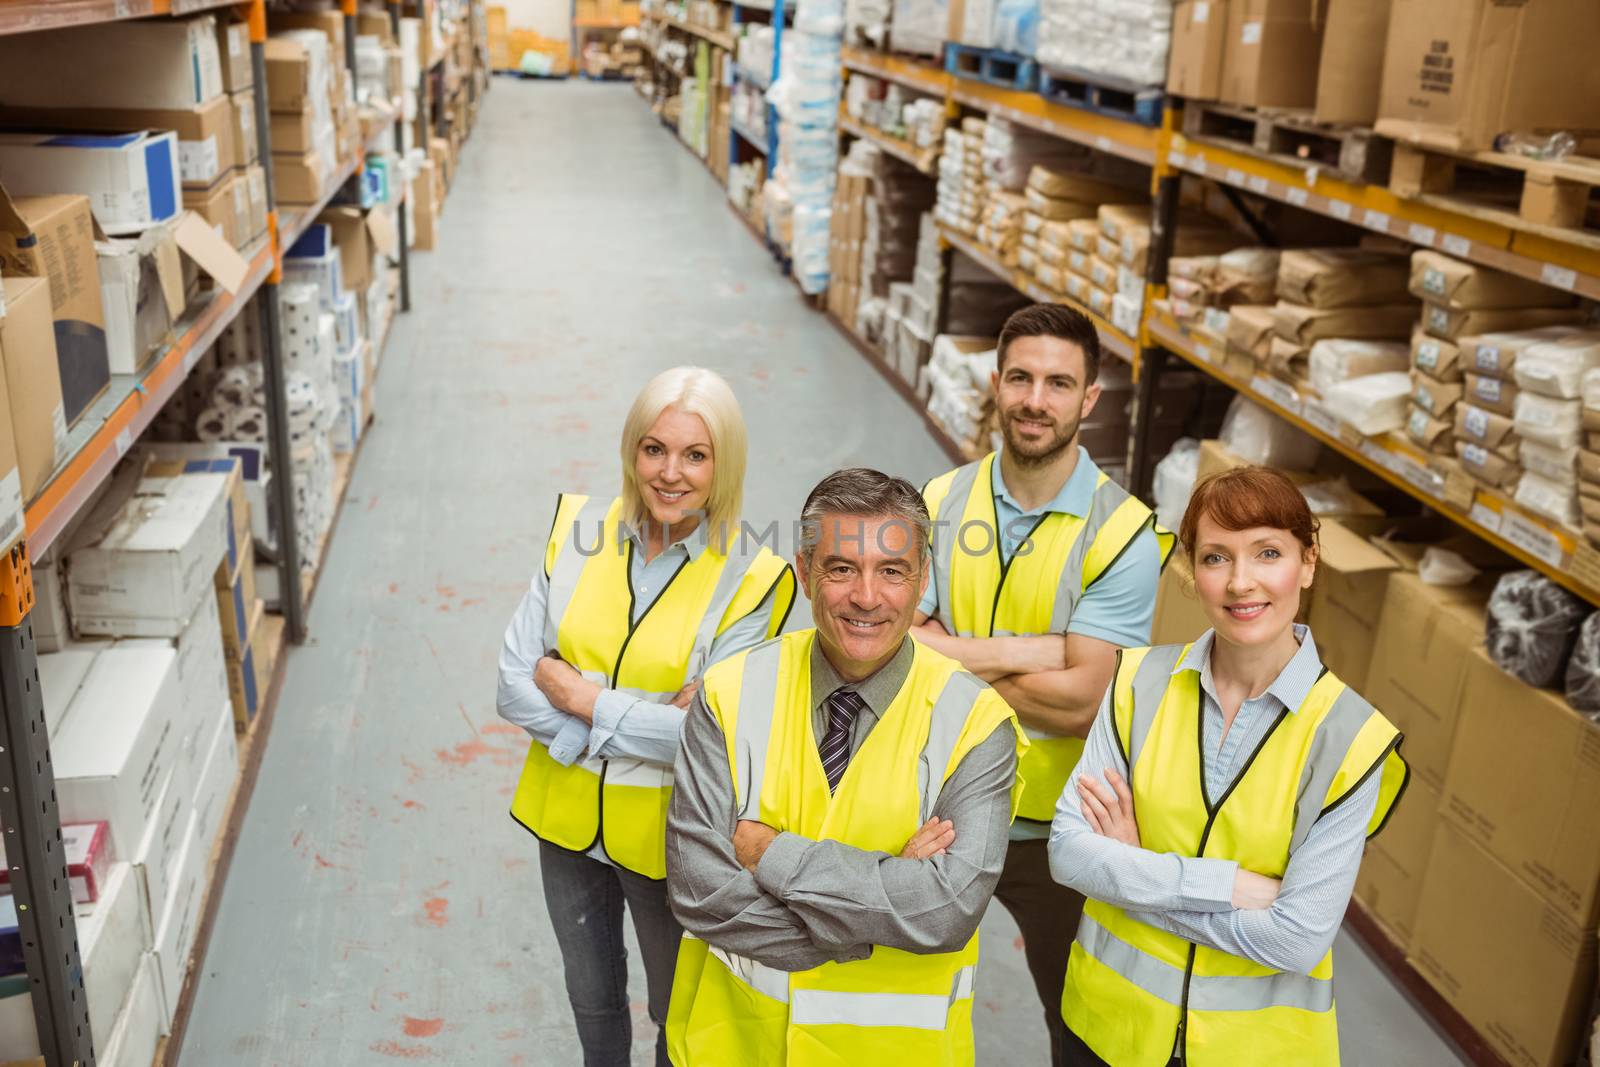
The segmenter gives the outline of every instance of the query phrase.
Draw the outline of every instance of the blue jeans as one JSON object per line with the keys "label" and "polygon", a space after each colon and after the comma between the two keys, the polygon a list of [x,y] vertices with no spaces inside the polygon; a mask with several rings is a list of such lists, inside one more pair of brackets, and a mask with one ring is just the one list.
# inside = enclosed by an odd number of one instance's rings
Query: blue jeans
{"label": "blue jeans", "polygon": [[656,1067],[669,1067],[664,1029],[682,928],[668,907],[666,884],[540,840],[540,864],[547,907],[563,959],[566,986],[584,1055],[584,1067],[629,1067],[631,1061],[632,1021],[627,991],[627,967],[622,925],[624,906],[630,911],[645,968],[649,1016],[661,1028],[656,1043]]}

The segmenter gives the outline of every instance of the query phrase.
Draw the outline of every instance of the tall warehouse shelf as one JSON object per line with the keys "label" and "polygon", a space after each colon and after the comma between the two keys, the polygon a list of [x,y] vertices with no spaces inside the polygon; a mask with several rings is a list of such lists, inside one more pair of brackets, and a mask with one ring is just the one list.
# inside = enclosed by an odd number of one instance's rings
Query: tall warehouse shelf
{"label": "tall warehouse shelf", "polygon": [[[1375,137],[1370,128],[1315,126],[1305,114],[1223,107],[1137,87],[1121,96],[1134,104],[1098,107],[1092,78],[1086,104],[1046,73],[1029,88],[963,70],[949,52],[950,65],[845,43],[841,53],[842,77],[869,76],[943,103],[948,124],[994,119],[1089,151],[1089,173],[1118,172],[1136,192],[1127,202],[1148,211],[1149,251],[1130,283],[1141,286],[1136,315],[1100,313],[1041,279],[946,217],[923,216],[939,244],[937,294],[921,293],[935,336],[948,335],[953,256],[1030,300],[1069,304],[1090,315],[1106,348],[1132,373],[1131,408],[1123,454],[1128,488],[1152,500],[1155,468],[1173,442],[1154,423],[1172,390],[1251,400],[1321,446],[1325,454],[1408,521],[1429,522],[1430,536],[1465,538],[1509,567],[1525,567],[1594,608],[1600,605],[1600,528],[1548,517],[1472,472],[1458,457],[1401,429],[1364,435],[1320,396],[1239,356],[1191,310],[1180,317],[1171,294],[1169,268],[1198,217],[1231,230],[1234,247],[1256,245],[1276,249],[1367,243],[1397,256],[1426,251],[1543,288],[1523,306],[1552,308],[1600,298],[1600,241],[1589,191],[1600,186],[1600,164],[1583,159],[1549,161],[1487,152],[1443,150]],[[1348,921],[1392,975],[1476,1063],[1542,1062],[1543,1051],[1508,1053],[1509,1026],[1449,991],[1435,964],[1420,964],[1393,920],[1359,888]],[[827,317],[920,415],[938,446],[956,461],[988,448],[986,439],[958,440],[930,407],[927,379],[858,326],[855,277],[845,278],[845,300],[829,302]],[[866,122],[841,100],[839,128],[843,138],[866,141],[927,178],[941,175],[941,145],[919,146]],[[1576,911],[1559,920],[1593,951],[1595,923]],[[1517,872],[1524,890],[1550,877],[1531,861]],[[1314,236],[1279,240],[1279,223]],[[853,229],[834,238],[854,250],[861,236]],[[915,287],[933,266],[919,251]],[[1380,626],[1376,604],[1364,625],[1369,635]],[[1443,783],[1430,777],[1425,795],[1435,798]],[[1408,301],[1423,298],[1412,281]]]}
{"label": "tall warehouse shelf", "polygon": [[[279,204],[266,65],[270,15],[263,0],[239,8],[248,49],[246,91],[253,90],[254,159],[262,160],[266,234],[238,245],[237,269],[200,296],[188,299],[161,346],[129,374],[118,374],[58,438],[54,467],[23,503],[19,537],[0,561],[0,821],[41,1058],[49,1066],[95,1063],[97,1035],[107,1035],[120,1063],[132,1054],[121,1017],[131,1014],[132,990],[122,1010],[87,992],[76,914],[65,861],[53,733],[59,720],[47,720],[47,705],[64,706],[72,694],[43,691],[37,642],[34,562],[47,554],[59,559],[124,460],[176,399],[225,333],[243,328],[259,339],[267,455],[292,455],[286,340],[280,327],[280,306],[290,251],[336,201],[349,204],[366,250],[370,210],[384,204],[397,239],[368,254],[382,281],[361,296],[377,295],[353,359],[375,365],[397,313],[410,307],[411,214],[437,215],[434,158],[452,162],[471,122],[460,74],[472,78],[472,102],[486,84],[481,49],[454,38],[459,50],[424,64],[407,90],[420,100],[414,132],[399,97],[374,88],[365,129],[342,147],[343,161],[325,176],[310,203]],[[226,718],[216,727],[231,736],[238,721],[237,768],[220,767],[209,781],[225,787],[199,848],[196,890],[183,923],[189,938],[158,976],[149,940],[129,981],[138,989],[146,981],[164,1005],[155,1063],[175,1062],[193,1002],[194,961],[203,958],[227,871],[271,727],[288,646],[305,639],[305,612],[335,522],[313,543],[315,557],[302,567],[297,536],[296,463],[275,463],[268,505],[275,528],[278,614],[256,615],[244,652],[251,716]],[[154,16],[185,17],[230,6],[204,2],[0,3],[0,41],[38,31],[66,31]],[[402,65],[402,24],[431,39],[434,7],[425,1],[413,19],[396,3],[364,10],[349,0],[322,15],[295,15],[344,32],[345,52],[328,58],[359,82],[357,35],[377,33],[392,88]],[[369,394],[359,402],[353,446],[335,462],[335,515],[371,412]],[[415,140],[430,158],[418,173],[425,195],[411,196],[399,162]],[[432,108],[428,73],[448,64],[457,91]],[[379,177],[368,182],[367,156],[385,156]],[[256,550],[246,524],[239,550],[247,560]],[[131,871],[137,858],[126,843],[117,859]],[[188,797],[175,796],[176,812],[188,811]]]}

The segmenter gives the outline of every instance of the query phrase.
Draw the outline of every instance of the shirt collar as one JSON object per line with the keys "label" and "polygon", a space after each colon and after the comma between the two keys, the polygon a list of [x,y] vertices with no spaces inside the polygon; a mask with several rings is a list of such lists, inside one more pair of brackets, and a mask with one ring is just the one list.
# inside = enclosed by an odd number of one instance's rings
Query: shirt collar
{"label": "shirt collar", "polygon": [[903,639],[894,657],[876,672],[860,682],[849,683],[842,679],[823,653],[820,638],[813,639],[810,663],[813,710],[820,709],[828,697],[841,687],[852,688],[863,701],[875,719],[881,719],[898,694],[910,672],[914,653],[913,640],[908,636]]}
{"label": "shirt collar", "polygon": [[[679,541],[674,542],[663,549],[663,555],[679,549],[685,553],[689,562],[695,562],[707,551],[709,539],[706,535],[703,526],[697,528]],[[643,561],[646,547],[643,535],[642,525],[628,527],[627,536],[638,552],[640,560]]]}
{"label": "shirt collar", "polygon": [[1055,497],[1041,508],[1025,509],[1010,493],[1005,484],[1001,467],[1001,451],[995,452],[991,473],[992,486],[994,495],[1020,514],[1038,514],[1046,512],[1064,513],[1079,517],[1087,516],[1092,506],[1095,492],[1098,486],[1100,470],[1083,447],[1078,445],[1078,461],[1072,474]]}
{"label": "shirt collar", "polygon": [[[1272,696],[1291,712],[1298,711],[1325,670],[1309,627],[1296,623],[1293,628],[1300,647],[1263,694]],[[1198,671],[1203,690],[1215,700],[1217,696],[1211,670],[1211,654],[1214,643],[1214,630],[1208,629],[1192,646],[1173,671],[1174,675],[1184,671]]]}

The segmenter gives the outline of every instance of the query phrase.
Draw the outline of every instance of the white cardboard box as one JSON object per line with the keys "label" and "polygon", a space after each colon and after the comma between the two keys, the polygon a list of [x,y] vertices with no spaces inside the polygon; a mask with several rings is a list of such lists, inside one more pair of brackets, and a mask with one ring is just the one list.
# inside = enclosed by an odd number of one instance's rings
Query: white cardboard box
{"label": "white cardboard box", "polygon": [[155,1051],[165,1031],[162,1020],[164,1009],[156,956],[147,952],[143,957],[132,987],[119,1010],[111,1036],[103,1046],[97,1044],[97,1064],[101,1067],[146,1067],[153,1062]]}
{"label": "white cardboard box", "polygon": [[182,633],[202,598],[212,598],[212,576],[227,547],[226,476],[218,474],[188,474],[142,479],[134,493],[99,531],[89,533],[69,555],[68,598],[78,632],[135,636],[175,637]]}
{"label": "white cardboard box", "polygon": [[193,803],[196,841],[203,857],[202,864],[208,863],[210,853],[222,824],[223,815],[239,773],[238,751],[231,702],[226,697],[217,708],[214,734],[208,741],[201,768],[194,778]]}
{"label": "white cardboard box", "polygon": [[181,739],[176,731],[181,708],[174,650],[159,648],[113,648],[103,651],[91,666],[60,736],[53,740],[52,753],[62,822],[108,822],[117,856],[134,856],[148,826],[155,820],[161,793],[178,757]]}
{"label": "white cardboard box", "polygon": [[6,1062],[20,1061],[31,1062],[41,1055],[33,1009],[29,981],[25,973],[0,978],[0,1057]]}
{"label": "white cardboard box", "polygon": [[185,628],[175,641],[161,638],[137,638],[118,641],[117,647],[149,646],[175,648],[183,708],[177,730],[184,746],[183,762],[190,782],[195,782],[204,750],[203,745],[209,742],[213,716],[219,703],[228,701],[228,681],[216,597],[204,597]]}
{"label": "white cardboard box", "polygon": [[209,851],[200,847],[196,834],[196,824],[192,816],[183,841],[172,889],[155,935],[155,954],[162,1004],[160,1032],[164,1035],[170,1031],[198,928]]}
{"label": "white cardboard box", "polygon": [[95,219],[108,235],[132,234],[177,217],[183,210],[178,142],[175,132],[144,131],[118,134],[67,134],[28,132],[0,133],[0,180],[14,197],[73,193],[88,196]]}
{"label": "white cardboard box", "polygon": [[48,736],[55,738],[59,733],[75,698],[100,650],[91,643],[70,643],[60,651],[37,655],[40,691],[43,700]]}
{"label": "white cardboard box", "polygon": [[156,816],[147,828],[134,856],[135,871],[142,878],[152,926],[161,915],[180,875],[178,866],[183,860],[182,851],[192,816],[191,799],[194,781],[173,768],[158,800]]}
{"label": "white cardboard box", "polygon": [[70,638],[70,627],[66,609],[64,587],[60,568],[56,564],[53,550],[38,561],[34,561],[32,567],[35,601],[31,616],[35,646],[39,653],[57,653]]}
{"label": "white cardboard box", "polygon": [[124,21],[25,34],[0,40],[0,97],[10,107],[186,109],[206,104],[225,91],[214,16],[207,15],[184,20]]}
{"label": "white cardboard box", "polygon": [[130,863],[118,863],[113,866],[100,900],[78,916],[77,928],[92,1035],[97,1049],[105,1049],[117,1019],[117,1011],[136,976],[142,959],[153,946],[153,934],[142,880]]}

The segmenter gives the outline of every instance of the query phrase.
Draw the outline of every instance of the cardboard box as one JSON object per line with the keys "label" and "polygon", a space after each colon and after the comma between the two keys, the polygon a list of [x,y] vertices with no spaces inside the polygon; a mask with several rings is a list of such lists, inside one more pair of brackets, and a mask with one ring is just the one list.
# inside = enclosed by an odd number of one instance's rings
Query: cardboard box
{"label": "cardboard box", "polygon": [[136,873],[144,880],[146,898],[150,906],[152,923],[159,919],[181,874],[182,848],[189,825],[193,782],[189,775],[181,771],[179,765],[185,762],[185,739],[175,721],[171,736],[175,751],[153,817],[133,855]]}
{"label": "cardboard box", "polygon": [[88,1004],[91,1032],[97,1049],[106,1049],[125,996],[137,976],[143,957],[154,941],[143,892],[143,883],[128,862],[114,863],[97,904],[76,916],[78,940],[83,968],[84,994]]}
{"label": "cardboard box", "polygon": [[1412,303],[1346,308],[1316,308],[1281,301],[1273,307],[1274,328],[1278,336],[1304,346],[1325,338],[1368,339],[1405,339],[1409,336],[1418,316],[1418,306]]}
{"label": "cardboard box", "polygon": [[0,188],[0,273],[48,279],[56,358],[65,419],[69,428],[107,387],[110,375],[104,316],[96,262],[94,223],[86,197],[61,195],[11,198]]}
{"label": "cardboard box", "polygon": [[252,553],[242,560],[236,572],[230,575],[225,572],[225,567],[220,567],[214,579],[216,605],[220,620],[223,650],[227,658],[234,661],[242,661],[245,655],[253,613],[257,602],[256,595],[255,570]]}
{"label": "cardboard box", "polygon": [[315,49],[308,48],[305,42],[292,36],[271,36],[264,44],[268,105],[271,112],[310,112],[318,109],[319,96],[328,90],[331,76],[322,66],[334,53],[325,50],[320,60]]}
{"label": "cardboard box", "polygon": [[1403,303],[1406,299],[1410,265],[1405,256],[1356,247],[1350,248],[1287,249],[1281,254],[1275,295],[1288,302],[1320,308],[1342,308]]}
{"label": "cardboard box", "polygon": [[1169,93],[1198,100],[1215,100],[1220,90],[1228,24],[1225,0],[1182,0],[1174,7],[1167,87]]}
{"label": "cardboard box", "polygon": [[0,349],[0,552],[7,552],[24,534],[24,504],[16,444],[13,433],[11,407],[4,369],[4,352]]}
{"label": "cardboard box", "polygon": [[135,856],[147,828],[156,820],[159,802],[178,755],[180,741],[173,726],[182,713],[175,652],[166,648],[110,648],[100,653],[91,666],[60,735],[52,740],[52,752],[62,821],[108,822],[116,855]]}
{"label": "cardboard box", "polygon": [[34,132],[0,133],[0,177],[13,195],[46,197],[66,193],[88,196],[95,220],[108,235],[135,233],[175,217],[181,209],[181,175],[176,133],[147,131],[125,133],[60,135]]}
{"label": "cardboard box", "polygon": [[1461,705],[1467,669],[1483,639],[1487,598],[1481,586],[1449,587],[1426,584],[1414,573],[1391,574],[1375,638],[1365,694],[1405,734],[1403,753],[1418,780],[1436,791],[1443,789]]}
{"label": "cardboard box", "polygon": [[1309,622],[1325,665],[1357,692],[1366,695],[1375,641],[1374,620],[1378,619],[1386,597],[1388,580],[1399,565],[1389,556],[1337,520],[1324,519],[1319,536],[1321,551],[1310,598]]}
{"label": "cardboard box", "polygon": [[1569,130],[1581,135],[1600,129],[1600,65],[1576,60],[1573,42],[1600,40],[1600,8],[1588,0],[1541,0],[1537,3],[1507,3],[1502,0],[1461,0],[1444,6],[1429,0],[1393,0],[1382,80],[1377,132],[1396,139],[1455,151],[1487,150],[1502,131]]}
{"label": "cardboard box", "polygon": [[333,239],[339,253],[344,288],[353,292],[366,290],[372,284],[373,270],[373,246],[368,237],[367,219],[358,207],[336,207],[325,210],[316,220],[331,227]]}
{"label": "cardboard box", "polygon": [[[1436,831],[1441,821],[1438,812],[1439,796],[1431,787],[1413,777],[1383,830],[1367,847],[1361,860],[1355,895],[1380,922],[1402,948],[1409,948],[1414,940],[1418,904]],[[1409,736],[1401,751],[1409,757]]]}
{"label": "cardboard box", "polygon": [[421,164],[411,184],[410,194],[406,206],[412,213],[412,227],[413,247],[419,251],[430,251],[436,247],[438,207],[436,200],[436,180],[433,161],[429,160]]}
{"label": "cardboard box", "polygon": [[212,710],[210,737],[203,739],[200,767],[194,779],[194,820],[196,840],[204,855],[209,855],[221,829],[229,798],[240,774],[236,734],[229,702],[225,700]]}
{"label": "cardboard box", "polygon": [[207,104],[225,91],[214,16],[206,15],[190,18],[111,22],[7,37],[0,44],[0,98],[10,107],[108,107],[185,109]]}
{"label": "cardboard box", "polygon": [[[1572,710],[1558,693],[1531,688],[1499,668],[1482,652],[1475,652],[1467,666],[1460,715],[1442,797],[1444,814],[1576,924],[1592,930],[1597,914],[1597,884],[1600,880],[1600,825],[1591,815],[1600,804],[1600,728]],[[1521,788],[1507,788],[1507,783],[1523,783]]]}
{"label": "cardboard box", "polygon": [[133,1067],[152,1062],[161,1037],[163,1008],[156,959],[153,953],[145,952],[142,957],[139,970],[118,1014],[110,1037],[104,1046],[96,1045],[97,1063],[103,1067]]}
{"label": "cardboard box", "polygon": [[1230,0],[1228,7],[1228,32],[1219,95],[1224,102],[1255,107],[1310,108],[1315,104],[1322,38],[1321,25],[1315,20],[1313,0]]}
{"label": "cardboard box", "polygon": [[231,94],[228,98],[232,127],[236,166],[243,167],[257,163],[260,158],[260,140],[257,129],[255,96],[252,89]]}
{"label": "cardboard box", "polygon": [[23,504],[31,501],[50,479],[57,464],[67,456],[67,425],[52,323],[50,285],[44,278],[1,278],[6,314],[0,318],[0,357],[4,363],[9,410]]}
{"label": "cardboard box", "polygon": [[1438,992],[1465,1017],[1508,1063],[1538,1067],[1556,1067],[1571,1062],[1588,1015],[1596,968],[1596,940],[1590,933],[1541,899],[1533,889],[1447,821],[1438,827],[1416,911],[1416,925],[1410,960]]}
{"label": "cardboard box", "polygon": [[161,1034],[170,1033],[199,924],[201,904],[207,882],[208,850],[202,849],[198,843],[194,819],[191,814],[182,841],[171,891],[155,931],[154,954],[162,997]]}
{"label": "cardboard box", "polygon": [[270,115],[270,141],[274,156],[290,156],[304,154],[319,148],[314,114],[306,110],[289,112],[274,111]]}
{"label": "cardboard box", "polygon": [[242,164],[234,133],[232,110],[228,96],[219,96],[206,104],[184,109],[145,109],[99,108],[21,110],[7,108],[0,115],[8,125],[33,129],[120,133],[143,130],[170,131],[176,134],[181,183],[188,188],[204,188],[210,186],[231,169]]}
{"label": "cardboard box", "polygon": [[1324,32],[1318,74],[1314,116],[1317,122],[1369,126],[1376,119],[1391,0],[1334,0],[1323,7]]}
{"label": "cardboard box", "polygon": [[217,19],[217,32],[219,63],[224,88],[229,94],[251,89],[254,79],[248,24],[242,21],[231,21],[224,15]]}
{"label": "cardboard box", "polygon": [[235,723],[240,732],[247,731],[264,698],[269,680],[271,650],[267,646],[267,632],[262,623],[264,615],[264,603],[258,600],[254,606],[250,622],[249,639],[241,658],[227,657],[230,698],[233,706]]}
{"label": "cardboard box", "polygon": [[273,153],[272,160],[274,190],[279,204],[311,205],[320,201],[332,174],[330,167],[317,152],[313,151],[298,156]]}
{"label": "cardboard box", "polygon": [[229,534],[226,504],[228,479],[225,475],[207,473],[142,478],[128,499],[109,499],[90,516],[68,555],[68,592],[73,618],[80,633],[126,636],[174,637],[182,633],[202,596],[211,588],[213,573],[224,555]]}
{"label": "cardboard box", "polygon": [[1193,641],[1211,627],[1211,623],[1194,590],[1192,568],[1187,557],[1180,549],[1172,554],[1160,577],[1151,634],[1151,644],[1185,644]]}
{"label": "cardboard box", "polygon": [[202,217],[231,247],[240,248],[246,243],[242,232],[249,227],[248,204],[243,198],[243,174],[231,173],[228,177],[209,189],[197,192],[186,191],[183,198],[184,206]]}
{"label": "cardboard box", "polygon": [[180,779],[192,784],[198,769],[196,746],[216,708],[228,700],[226,667],[218,608],[215,598],[203,598],[190,621],[176,640],[153,638],[122,639],[114,647],[162,647],[175,649],[183,710],[176,726],[183,754],[178,762]]}
{"label": "cardboard box", "polygon": [[111,374],[137,374],[168,338],[172,325],[181,317],[186,305],[182,264],[172,227],[154,227],[135,239],[110,239],[95,242],[105,320],[105,333]]}
{"label": "cardboard box", "polygon": [[58,733],[83,682],[103,642],[70,643],[60,651],[38,655],[36,659],[48,733],[52,737]]}

